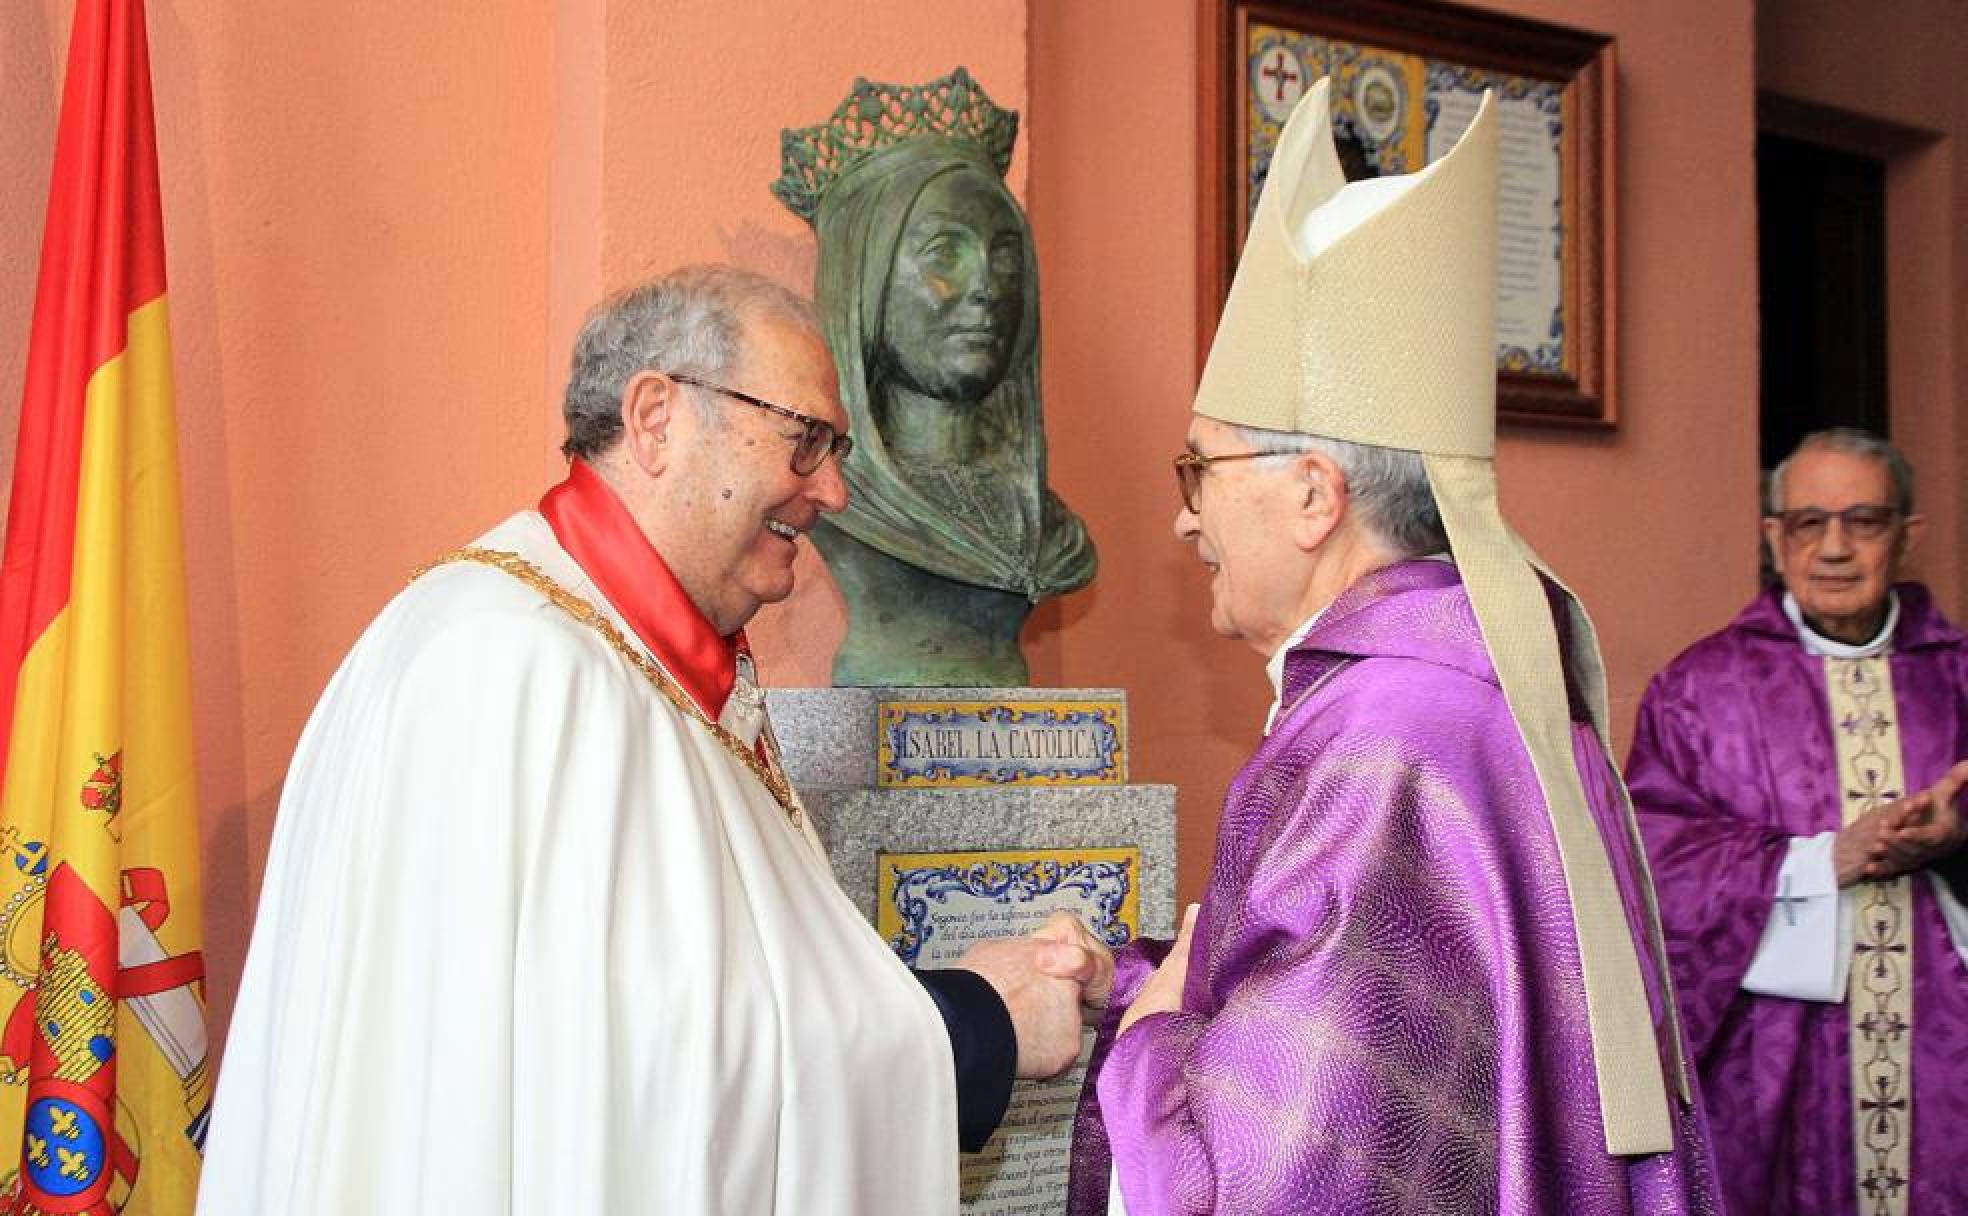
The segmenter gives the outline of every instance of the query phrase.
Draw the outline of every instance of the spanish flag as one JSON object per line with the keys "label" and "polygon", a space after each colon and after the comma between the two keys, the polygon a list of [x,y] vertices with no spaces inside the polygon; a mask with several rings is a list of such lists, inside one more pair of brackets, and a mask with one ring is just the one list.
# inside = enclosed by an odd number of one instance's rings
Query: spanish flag
{"label": "spanish flag", "polygon": [[145,21],[141,0],[78,0],[62,102],[0,574],[0,1076],[0,1146],[0,1205],[4,1213],[184,1213],[192,1207],[210,1089],[203,1015],[195,778],[191,745],[187,637],[160,200]]}

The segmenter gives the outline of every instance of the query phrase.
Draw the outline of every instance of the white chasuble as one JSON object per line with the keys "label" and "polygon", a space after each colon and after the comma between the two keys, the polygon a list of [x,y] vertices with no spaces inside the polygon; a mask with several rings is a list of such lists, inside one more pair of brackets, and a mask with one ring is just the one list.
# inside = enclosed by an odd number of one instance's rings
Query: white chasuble
{"label": "white chasuble", "polygon": [[[594,630],[504,571],[460,562],[422,576],[384,610],[339,669],[303,734],[281,802],[252,942],[220,1077],[198,1211],[205,1214],[790,1213],[953,1214],[958,1196],[956,1102],[949,1042],[933,1003],[837,887],[811,828],[794,820],[751,771]],[[641,646],[535,512],[522,512],[477,541],[480,547],[513,553],[604,613],[632,646]]]}
{"label": "white chasuble", "polygon": [[[1882,881],[1865,881],[1855,885],[1853,948],[1847,991],[1858,1211],[1868,1216],[1903,1216],[1907,1209],[1911,1128],[1911,1076],[1913,1021],[1911,893],[1908,875]],[[1877,807],[1902,797],[1906,792],[1889,661],[1882,655],[1864,658],[1823,658],[1842,803],[1842,822],[1848,825]]]}

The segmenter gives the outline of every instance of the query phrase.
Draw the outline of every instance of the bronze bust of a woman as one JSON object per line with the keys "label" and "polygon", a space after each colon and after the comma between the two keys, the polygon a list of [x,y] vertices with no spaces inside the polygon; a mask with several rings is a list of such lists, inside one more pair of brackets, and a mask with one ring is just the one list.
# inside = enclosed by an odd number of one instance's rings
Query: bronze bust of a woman
{"label": "bronze bust of a woman", "polygon": [[851,495],[847,510],[825,519],[813,535],[847,601],[849,626],[832,675],[842,685],[1014,685],[1028,680],[1017,636],[1037,600],[1081,588],[1093,577],[1097,559],[1083,524],[1047,487],[1039,386],[1037,274],[1028,224],[1002,180],[1016,135],[1017,115],[994,105],[962,69],[920,87],[858,82],[828,124],[783,133],[784,171],[773,192],[815,228],[820,249],[815,300],[835,361],[856,444],[844,467]]}

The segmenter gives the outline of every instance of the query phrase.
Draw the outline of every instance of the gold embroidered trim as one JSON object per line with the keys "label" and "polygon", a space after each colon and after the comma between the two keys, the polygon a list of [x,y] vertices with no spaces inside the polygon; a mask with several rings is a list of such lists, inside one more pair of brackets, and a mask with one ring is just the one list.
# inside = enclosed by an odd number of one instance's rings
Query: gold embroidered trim
{"label": "gold embroidered trim", "polygon": [[803,822],[802,812],[780,763],[780,758],[769,727],[760,733],[767,757],[762,761],[755,751],[730,731],[708,717],[668,673],[624,637],[607,616],[589,602],[567,590],[533,564],[513,553],[467,546],[444,555],[413,572],[412,580],[445,563],[471,562],[498,569],[536,591],[580,623],[594,630],[625,660],[638,671],[681,713],[701,725],[726,751],[743,763],[763,785],[797,829]]}
{"label": "gold embroidered trim", "polygon": [[[1905,1216],[1910,1191],[1911,1049],[1913,1035],[1911,899],[1910,880],[1903,874],[1893,879],[1862,882],[1856,886],[1855,931],[1847,994],[1858,1210],[1868,1216]],[[1842,799],[1842,822],[1848,824],[1877,807],[1902,797],[1905,787],[1889,666],[1885,657],[1850,660],[1825,659],[1829,707]]]}

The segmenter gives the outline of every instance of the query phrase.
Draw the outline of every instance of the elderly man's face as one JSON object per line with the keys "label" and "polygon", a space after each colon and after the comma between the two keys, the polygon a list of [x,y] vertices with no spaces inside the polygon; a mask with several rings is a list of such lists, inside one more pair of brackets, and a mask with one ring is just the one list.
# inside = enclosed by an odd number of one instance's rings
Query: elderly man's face
{"label": "elderly man's face", "polygon": [[[689,570],[692,584],[685,585],[713,625],[726,635],[740,627],[764,604],[784,600],[793,590],[797,544],[822,514],[844,508],[848,495],[838,460],[830,455],[808,476],[793,472],[791,458],[803,428],[798,422],[712,394],[716,425],[691,428],[689,442],[698,449],[678,465],[676,478],[665,491],[676,508],[688,512],[690,526],[680,552],[664,554],[682,579]],[[723,376],[725,386],[818,418],[844,433],[850,423],[838,399],[835,366],[821,339],[785,321],[767,317],[749,321],[742,359]]]}
{"label": "elderly man's face", "polygon": [[[1305,582],[1300,555],[1283,524],[1291,509],[1294,482],[1283,458],[1213,462],[1203,471],[1197,489],[1197,511],[1180,507],[1173,524],[1177,537],[1194,543],[1198,558],[1211,570],[1212,626],[1223,637],[1241,640],[1268,657],[1302,623]],[[1227,424],[1196,415],[1187,434],[1187,449],[1201,457],[1223,456],[1252,450]]]}
{"label": "elderly man's face", "polygon": [[1766,519],[1763,526],[1777,572],[1810,623],[1827,636],[1851,643],[1865,642],[1875,634],[1883,618],[1885,602],[1898,561],[1908,549],[1917,517],[1897,518],[1878,536],[1857,536],[1851,522],[1836,518],[1836,513],[1858,506],[1892,507],[1894,499],[1890,475],[1881,461],[1830,449],[1809,449],[1792,458],[1781,487],[1781,512],[1820,511],[1828,515],[1821,528],[1797,527],[1801,517],[1792,515],[1790,528],[1782,519]]}

